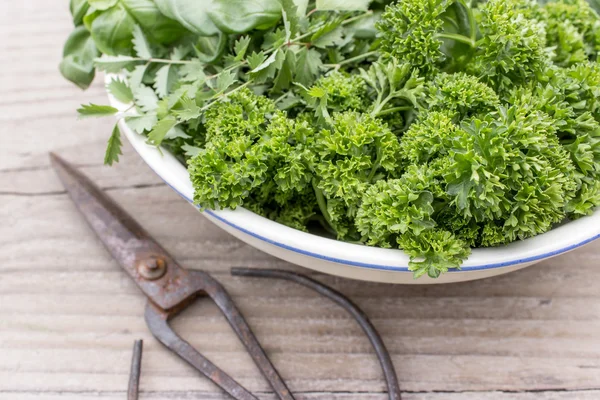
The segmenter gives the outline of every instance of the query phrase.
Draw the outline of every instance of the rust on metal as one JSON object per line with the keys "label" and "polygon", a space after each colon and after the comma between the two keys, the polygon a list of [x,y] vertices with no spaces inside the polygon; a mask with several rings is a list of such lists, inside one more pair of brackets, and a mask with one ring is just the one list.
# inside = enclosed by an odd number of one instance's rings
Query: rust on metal
{"label": "rust on metal", "polygon": [[224,287],[208,274],[201,271],[189,271],[183,268],[129,215],[85,176],[55,154],[50,154],[51,162],[68,193],[82,214],[108,250],[149,299],[146,309],[146,322],[153,335],[167,347],[219,386],[234,398],[240,400],[255,400],[254,396],[208,360],[181,338],[170,327],[167,322],[199,296],[206,296],[211,298],[219,308],[280,400],[295,400],[292,395]]}
{"label": "rust on metal", "polygon": [[152,257],[146,260],[141,260],[138,264],[137,269],[141,277],[145,278],[144,279],[152,281],[161,278],[166,272],[166,261],[162,258]]}
{"label": "rust on metal", "polygon": [[383,371],[387,386],[390,400],[401,400],[401,393],[398,378],[390,355],[381,337],[367,316],[361,309],[345,296],[333,289],[315,280],[300,274],[293,272],[278,270],[243,268],[233,268],[230,273],[235,276],[270,278],[286,280],[294,282],[310,289],[331,300],[343,308],[355,319],[369,339],[376,353]]}
{"label": "rust on metal", "polygon": [[141,365],[143,346],[143,340],[136,340],[134,343],[133,350],[131,366],[129,382],[128,389],[128,400],[138,400],[139,394],[139,385],[141,373]]}

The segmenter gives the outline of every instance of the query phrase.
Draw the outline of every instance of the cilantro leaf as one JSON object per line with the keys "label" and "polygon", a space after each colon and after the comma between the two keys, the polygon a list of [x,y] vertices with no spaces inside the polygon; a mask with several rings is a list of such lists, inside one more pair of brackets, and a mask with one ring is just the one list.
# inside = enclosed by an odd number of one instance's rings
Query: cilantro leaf
{"label": "cilantro leaf", "polygon": [[171,89],[176,82],[176,74],[174,71],[174,66],[167,64],[159,69],[156,73],[154,82],[153,86],[156,92],[160,98],[164,98],[170,93]]}
{"label": "cilantro leaf", "polygon": [[257,52],[259,53],[254,52],[248,57],[247,61],[249,66],[251,70],[253,70],[259,67],[267,58],[263,51]]}
{"label": "cilantro leaf", "polygon": [[201,108],[197,105],[195,101],[186,96],[183,96],[180,102],[181,104],[181,109],[175,110],[173,113],[178,117],[180,121],[185,122],[195,119],[200,117],[202,112]]}
{"label": "cilantro leaf", "polygon": [[262,62],[251,70],[251,73],[256,73],[268,67],[276,61],[278,53],[280,52],[276,51],[275,51],[264,61]]}
{"label": "cilantro leaf", "polygon": [[296,58],[297,66],[296,68],[295,81],[305,86],[310,86],[317,78],[323,64],[322,62],[320,53],[316,50],[303,47],[299,51]]}
{"label": "cilantro leaf", "polygon": [[205,64],[201,62],[197,59],[193,59],[190,63],[185,64],[184,66],[179,69],[179,73],[183,82],[199,82],[204,83],[206,79],[206,75],[204,72]]}
{"label": "cilantro leaf", "polygon": [[80,118],[97,117],[102,117],[114,115],[118,113],[118,109],[111,106],[105,105],[98,105],[91,103],[88,105],[82,105],[77,111]]}
{"label": "cilantro leaf", "polygon": [[158,121],[156,114],[144,114],[146,115],[134,116],[126,117],[125,120],[128,126],[137,133],[140,134],[151,131]]}
{"label": "cilantro leaf", "polygon": [[235,41],[234,45],[235,61],[239,61],[243,60],[246,54],[246,53],[252,39],[248,36],[243,36],[241,37]]}
{"label": "cilantro leaf", "polygon": [[127,104],[133,101],[133,94],[126,82],[120,79],[112,79],[110,83],[108,84],[107,89],[119,102]]}
{"label": "cilantro leaf", "polygon": [[220,74],[217,78],[216,86],[215,88],[217,93],[224,93],[231,86],[237,81],[236,74],[232,71],[227,71],[229,72],[224,72]]}
{"label": "cilantro leaf", "polygon": [[102,57],[94,59],[94,64],[99,70],[104,71],[111,73],[118,73],[125,69],[134,65],[140,60],[133,57],[123,55],[113,56],[109,56],[105,55]]}
{"label": "cilantro leaf", "polygon": [[111,135],[108,141],[108,145],[106,151],[104,160],[104,164],[109,165],[113,165],[113,163],[119,161],[119,156],[123,154],[121,149],[122,145],[121,138],[121,133],[117,122],[117,124],[114,127]]}
{"label": "cilantro leaf", "polygon": [[141,86],[147,71],[148,66],[146,65],[137,65],[129,74],[129,80],[128,78],[130,88],[135,89],[139,88]]}
{"label": "cilantro leaf", "polygon": [[161,120],[156,124],[152,130],[148,135],[148,142],[156,146],[160,146],[165,137],[170,130],[176,126],[177,122],[176,118],[168,117]]}
{"label": "cilantro leaf", "polygon": [[158,98],[154,91],[150,88],[144,85],[140,85],[139,87],[133,88],[134,99],[136,105],[142,112],[147,113],[151,113],[155,111],[158,107]]}
{"label": "cilantro leaf", "polygon": [[282,10],[284,22],[286,33],[286,41],[288,41],[298,33],[299,25],[299,10],[295,1],[293,0],[280,0],[282,4]]}
{"label": "cilantro leaf", "polygon": [[133,43],[134,49],[138,57],[145,59],[149,59],[153,57],[147,40],[144,34],[139,25],[135,25],[133,29],[133,37],[132,41]]}

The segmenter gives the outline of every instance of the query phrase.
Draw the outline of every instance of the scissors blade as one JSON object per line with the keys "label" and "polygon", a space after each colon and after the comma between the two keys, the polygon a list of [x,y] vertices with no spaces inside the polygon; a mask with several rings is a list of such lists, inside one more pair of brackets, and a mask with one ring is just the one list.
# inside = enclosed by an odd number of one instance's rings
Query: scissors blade
{"label": "scissors blade", "polygon": [[74,203],[108,250],[148,297],[162,309],[169,310],[179,305],[197,294],[196,286],[191,283],[190,273],[178,265],[174,259],[129,215],[125,211],[84,175],[64,160],[52,152],[50,156],[52,165]]}

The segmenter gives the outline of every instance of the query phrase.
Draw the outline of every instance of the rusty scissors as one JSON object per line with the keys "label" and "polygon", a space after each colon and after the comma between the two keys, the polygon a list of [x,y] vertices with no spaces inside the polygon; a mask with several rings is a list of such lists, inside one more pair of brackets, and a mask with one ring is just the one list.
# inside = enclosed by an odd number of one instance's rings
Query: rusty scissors
{"label": "rusty scissors", "polygon": [[[221,311],[280,400],[294,400],[292,394],[253,333],[246,321],[223,286],[204,271],[183,269],[137,222],[79,171],[55,154],[50,154],[52,165],[74,203],[108,250],[139,287],[148,299],[145,311],[145,320],[150,331],[161,343],[221,388],[233,398],[240,400],[259,400],[255,396],[181,338],[169,325],[169,321],[201,295],[210,297]],[[370,340],[380,361],[387,384],[390,400],[400,400],[401,396],[397,377],[390,357],[381,338],[362,310],[338,292],[307,277],[285,271],[238,268],[231,271],[235,275],[283,279],[295,282],[307,287],[332,300],[347,310],[357,321]]]}

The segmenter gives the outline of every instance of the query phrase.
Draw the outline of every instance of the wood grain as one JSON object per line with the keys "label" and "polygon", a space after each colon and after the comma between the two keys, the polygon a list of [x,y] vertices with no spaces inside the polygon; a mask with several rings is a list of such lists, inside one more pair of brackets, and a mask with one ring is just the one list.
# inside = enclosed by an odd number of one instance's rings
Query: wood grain
{"label": "wood grain", "polygon": [[[238,265],[292,269],[298,268],[253,249],[213,226],[158,179],[127,144],[121,163],[111,169],[101,166],[104,148],[113,120],[77,120],[74,110],[81,103],[107,101],[100,78],[85,94],[62,79],[57,70],[62,44],[71,29],[66,1],[24,0],[3,4],[0,16],[0,51],[13,61],[0,63],[0,202],[0,354],[0,400],[124,399],[132,344],[137,337],[145,339],[141,399],[226,399],[219,390],[157,344],[145,327],[142,315],[145,300],[127,276],[117,266],[79,216],[49,166],[47,153],[54,150],[81,168],[122,205],[186,267],[208,270],[220,279],[230,291],[299,400],[386,400],[382,376],[368,342],[356,325],[340,309],[289,283],[229,277],[229,268]],[[391,351],[407,400],[595,400],[600,398],[600,242],[512,274],[482,281],[431,287],[395,286],[347,280],[306,272],[352,297],[371,317]],[[215,307],[202,300],[174,322],[176,327],[189,341],[263,399],[274,399],[263,379]]]}

